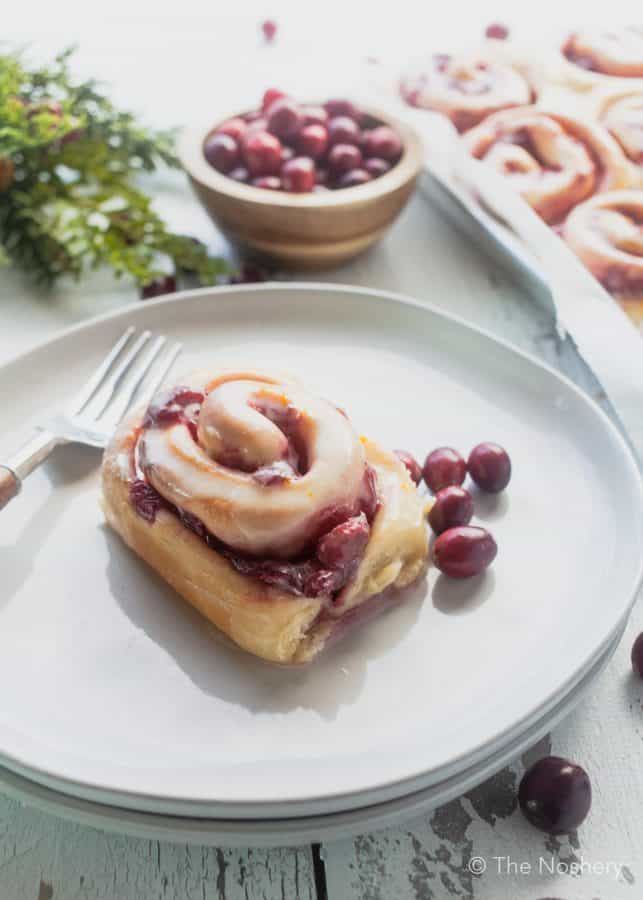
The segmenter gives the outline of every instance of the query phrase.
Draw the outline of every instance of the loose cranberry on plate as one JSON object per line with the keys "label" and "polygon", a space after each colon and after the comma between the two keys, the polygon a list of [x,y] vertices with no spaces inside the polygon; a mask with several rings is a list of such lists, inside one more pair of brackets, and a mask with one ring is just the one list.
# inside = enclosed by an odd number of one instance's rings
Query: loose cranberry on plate
{"label": "loose cranberry on plate", "polygon": [[228,135],[238,142],[248,127],[248,123],[240,117],[235,117],[228,120],[218,127],[216,133],[219,134],[226,134]]}
{"label": "loose cranberry on plate", "polygon": [[273,41],[276,35],[277,31],[277,25],[275,21],[271,19],[267,19],[261,23],[261,29],[264,36],[265,40],[269,43]]}
{"label": "loose cranberry on plate", "polygon": [[631,656],[632,667],[634,671],[639,677],[643,678],[643,633],[640,633],[636,639],[632,647]]}
{"label": "loose cranberry on plate", "polygon": [[274,190],[281,190],[282,186],[281,180],[279,177],[272,175],[266,175],[264,176],[260,176],[252,180],[253,186],[265,189]]}
{"label": "loose cranberry on plate", "polygon": [[375,157],[391,161],[397,161],[402,153],[402,143],[399,137],[393,129],[388,126],[382,125],[365,132],[363,136],[363,149],[365,157]]}
{"label": "loose cranberry on plate", "polygon": [[509,482],[511,477],[511,462],[506,450],[497,444],[490,442],[485,442],[474,447],[469,456],[467,465],[469,473],[476,484],[483,490],[490,493],[497,493],[503,490]]}
{"label": "loose cranberry on plate", "polygon": [[253,134],[244,141],[243,151],[247,167],[251,175],[255,177],[262,175],[278,175],[281,164],[281,144],[277,137],[267,132],[261,131]]}
{"label": "loose cranberry on plate", "polygon": [[328,125],[328,130],[329,144],[332,146],[339,143],[346,144],[353,144],[358,145],[360,141],[360,131],[354,120],[346,116],[338,116],[330,119]]}
{"label": "loose cranberry on plate", "polygon": [[497,545],[491,534],[485,529],[468,525],[450,528],[440,534],[434,545],[433,552],[433,559],[437,568],[446,575],[453,578],[468,578],[482,573],[493,561],[497,554]]}
{"label": "loose cranberry on plate", "polygon": [[368,171],[372,178],[377,178],[387,173],[391,168],[391,163],[386,160],[375,157],[373,157],[364,161],[363,166],[366,171]]}
{"label": "loose cranberry on plate", "polygon": [[362,154],[357,146],[350,144],[335,144],[331,149],[328,155],[328,165],[330,170],[334,175],[338,176],[353,169],[357,169],[361,167],[362,161]]}
{"label": "loose cranberry on plate", "polygon": [[455,485],[451,485],[438,491],[428,517],[432,530],[438,535],[451,528],[468,525],[473,515],[474,507],[471,495],[463,488]]}
{"label": "loose cranberry on plate", "polygon": [[418,462],[412,454],[404,450],[399,449],[394,451],[395,454],[405,466],[411,478],[416,485],[418,485],[422,478],[422,470]]}
{"label": "loose cranberry on plate", "polygon": [[284,190],[291,192],[302,193],[311,192],[315,184],[315,169],[313,160],[307,157],[296,157],[284,164],[281,170],[281,178]]}
{"label": "loose cranberry on plate", "polygon": [[485,30],[485,36],[492,39],[505,40],[509,37],[509,29],[504,25],[500,23],[491,23]]}
{"label": "loose cranberry on plate", "polygon": [[310,124],[303,127],[299,133],[298,138],[298,142],[299,150],[305,155],[309,156],[314,159],[318,159],[322,157],[326,151],[328,144],[328,134],[327,130],[323,125],[317,124]]}
{"label": "loose cranberry on plate", "polygon": [[435,493],[445,487],[452,485],[462,485],[466,475],[466,463],[462,456],[453,448],[441,447],[431,452],[426,458],[423,468],[423,477],[428,487]]}
{"label": "loose cranberry on plate", "polygon": [[204,155],[211,166],[221,173],[226,174],[237,165],[239,158],[239,147],[237,143],[233,138],[226,134],[219,134],[215,133],[206,139],[204,147]]}
{"label": "loose cranberry on plate", "polygon": [[273,102],[268,108],[266,112],[268,125],[268,131],[283,140],[291,140],[297,135],[303,124],[303,117],[297,105],[291,100],[285,97]]}
{"label": "loose cranberry on plate", "polygon": [[329,117],[346,116],[358,123],[361,119],[361,113],[355,105],[351,101],[342,99],[331,99],[323,105]]}
{"label": "loose cranberry on plate", "polygon": [[306,125],[317,124],[325,126],[327,125],[329,118],[328,112],[323,107],[319,106],[306,105],[300,108]]}
{"label": "loose cranberry on plate", "polygon": [[341,176],[338,182],[338,187],[345,188],[362,185],[371,181],[371,176],[365,169],[359,168],[352,169]]}
{"label": "loose cranberry on plate", "polygon": [[591,806],[592,792],[590,779],[586,771],[580,766],[561,757],[549,756],[538,761],[527,770],[522,779],[519,788],[519,804],[524,815],[532,825],[549,834],[565,834],[577,828],[585,819]]}

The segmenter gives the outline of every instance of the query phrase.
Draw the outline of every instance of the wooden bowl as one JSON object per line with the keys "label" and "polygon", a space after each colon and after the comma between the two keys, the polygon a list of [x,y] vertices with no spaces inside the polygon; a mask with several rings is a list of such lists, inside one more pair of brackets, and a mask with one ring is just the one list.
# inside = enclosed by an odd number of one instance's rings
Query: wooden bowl
{"label": "wooden bowl", "polygon": [[207,136],[216,129],[216,125],[185,130],[179,142],[179,156],[199,199],[214,222],[229,239],[253,255],[269,259],[283,266],[301,269],[320,269],[336,265],[360,253],[380,239],[405,206],[413,190],[423,159],[423,145],[417,133],[402,122],[380,111],[368,108],[363,111],[374,124],[389,124],[401,138],[405,150],[398,163],[386,174],[364,185],[319,193],[297,194],[257,188],[236,182],[212,168],[204,157],[203,146]]}

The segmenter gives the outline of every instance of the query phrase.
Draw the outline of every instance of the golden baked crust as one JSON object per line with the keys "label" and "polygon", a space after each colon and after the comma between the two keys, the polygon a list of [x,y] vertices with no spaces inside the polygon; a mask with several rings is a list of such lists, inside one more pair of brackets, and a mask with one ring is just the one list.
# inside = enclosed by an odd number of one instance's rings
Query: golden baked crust
{"label": "golden baked crust", "polygon": [[130,487],[134,478],[133,450],[145,410],[137,410],[123,422],[105,452],[102,470],[103,506],[107,521],[131,549],[166,580],[175,590],[240,647],[266,660],[287,664],[308,662],[321,650],[336,624],[345,613],[386,588],[403,587],[418,577],[426,565],[428,550],[427,528],[425,522],[427,499],[419,495],[404,466],[393,454],[383,451],[372,442],[363,440],[366,457],[377,473],[380,490],[381,507],[374,520],[370,539],[356,575],[331,609],[319,599],[294,595],[236,571],[225,557],[210,547],[182,523],[179,517],[167,509],[160,509],[151,523],[137,513],[130,499]]}

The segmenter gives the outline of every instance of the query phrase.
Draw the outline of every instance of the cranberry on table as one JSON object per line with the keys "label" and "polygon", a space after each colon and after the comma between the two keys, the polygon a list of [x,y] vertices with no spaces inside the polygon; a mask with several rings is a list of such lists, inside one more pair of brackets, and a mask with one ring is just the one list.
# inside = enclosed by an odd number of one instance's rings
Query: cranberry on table
{"label": "cranberry on table", "polygon": [[266,112],[269,107],[277,100],[288,96],[282,91],[275,88],[269,88],[263,93],[262,104],[262,111]]}
{"label": "cranberry on table", "polygon": [[226,134],[215,134],[206,139],[204,147],[204,155],[211,166],[221,173],[226,174],[235,167],[239,160],[239,147],[237,143],[233,138]]}
{"label": "cranberry on table", "polygon": [[509,482],[511,477],[511,462],[506,450],[499,445],[491,442],[485,442],[474,447],[469,456],[467,465],[469,473],[476,484],[483,490],[490,493],[497,493],[503,490]]}
{"label": "cranberry on table", "polygon": [[300,112],[298,106],[291,100],[285,97],[273,102],[268,108],[266,112],[268,125],[268,131],[283,140],[289,140],[295,137],[303,125],[303,117]]}
{"label": "cranberry on table", "polygon": [[399,137],[393,129],[388,126],[382,125],[365,132],[363,136],[363,149],[365,157],[375,157],[391,161],[396,161],[401,156],[402,150],[402,143]]}
{"label": "cranberry on table", "polygon": [[389,161],[375,157],[370,158],[365,160],[363,164],[363,168],[368,171],[372,178],[377,178],[387,173],[391,168],[391,164]]}
{"label": "cranberry on table", "polygon": [[352,101],[342,99],[330,99],[323,105],[329,117],[346,116],[357,122],[361,121],[361,113]]}
{"label": "cranberry on table", "polygon": [[468,578],[482,573],[493,561],[497,554],[497,545],[491,534],[483,528],[468,525],[450,528],[440,534],[434,545],[433,552],[433,559],[437,568],[446,575],[453,578]]}
{"label": "cranberry on table", "polygon": [[509,34],[509,29],[504,25],[500,23],[491,23],[485,30],[485,37],[493,39],[504,40],[508,38]]}
{"label": "cranberry on table", "polygon": [[316,124],[326,126],[328,122],[329,118],[328,112],[323,107],[319,106],[305,105],[301,109],[305,125]]}
{"label": "cranberry on table", "polygon": [[270,175],[260,176],[252,180],[253,186],[270,190],[281,190],[282,186],[281,180],[278,176]]}
{"label": "cranberry on table", "polygon": [[165,295],[176,291],[177,287],[176,278],[172,275],[167,275],[156,279],[143,286],[140,291],[140,295],[142,299],[149,299]]}
{"label": "cranberry on table", "polygon": [[639,677],[643,678],[643,633],[640,633],[636,639],[632,647],[631,656],[632,667],[634,671]]}
{"label": "cranberry on table", "polygon": [[352,169],[341,176],[338,182],[338,187],[345,188],[359,186],[367,183],[371,181],[371,176],[365,169],[359,168]]}
{"label": "cranberry on table", "polygon": [[267,42],[272,42],[276,36],[277,30],[277,25],[275,21],[271,19],[267,19],[261,23],[261,29],[264,37]]}
{"label": "cranberry on table", "polygon": [[331,148],[328,157],[328,166],[334,175],[340,175],[351,170],[360,168],[362,163],[362,154],[357,146],[350,144],[337,144]]}
{"label": "cranberry on table", "polygon": [[329,144],[332,146],[339,143],[346,144],[353,144],[358,145],[360,141],[360,130],[354,120],[346,116],[338,116],[330,119],[328,125],[328,132]]}
{"label": "cranberry on table", "polygon": [[301,153],[314,159],[318,159],[322,157],[326,151],[328,144],[328,133],[325,127],[319,124],[310,124],[303,127],[299,133],[298,138],[298,145]]}
{"label": "cranberry on table", "polygon": [[244,142],[243,153],[247,167],[251,175],[255,177],[262,175],[271,175],[278,174],[281,164],[281,143],[275,136],[267,132],[259,131],[249,136]]}
{"label": "cranberry on table", "polygon": [[286,191],[301,193],[311,192],[315,184],[315,169],[313,160],[307,157],[296,157],[284,164],[281,170],[281,179],[283,186]]}
{"label": "cranberry on table", "polygon": [[434,533],[438,535],[451,528],[468,525],[473,515],[474,507],[472,498],[468,491],[461,487],[452,485],[438,491],[428,517],[429,523]]}
{"label": "cranberry on table", "polygon": [[452,485],[462,485],[466,475],[466,463],[462,456],[453,448],[441,447],[429,453],[425,460],[423,468],[423,477],[429,489],[435,493],[445,487]]}
{"label": "cranberry on table", "polygon": [[234,117],[225,122],[217,128],[217,134],[226,134],[233,138],[233,139],[238,142],[248,127],[248,123],[240,117]]}
{"label": "cranberry on table", "polygon": [[591,783],[587,772],[580,766],[561,757],[549,756],[538,761],[527,770],[522,779],[519,788],[519,802],[521,810],[529,822],[537,828],[549,834],[565,834],[577,828],[585,819],[590,809],[592,796]]}
{"label": "cranberry on table", "polygon": [[250,177],[248,169],[243,166],[238,166],[227,173],[229,178],[241,183],[246,183],[249,181]]}
{"label": "cranberry on table", "polygon": [[413,482],[417,485],[419,484],[422,478],[422,470],[418,462],[412,454],[404,450],[399,449],[394,451],[395,454],[405,466]]}

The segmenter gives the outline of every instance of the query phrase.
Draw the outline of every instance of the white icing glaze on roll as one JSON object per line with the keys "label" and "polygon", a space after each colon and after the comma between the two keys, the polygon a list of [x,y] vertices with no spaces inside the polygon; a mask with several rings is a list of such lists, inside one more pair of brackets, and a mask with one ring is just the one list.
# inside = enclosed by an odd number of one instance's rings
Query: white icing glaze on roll
{"label": "white icing glaze on roll", "polygon": [[643,28],[631,26],[616,28],[583,28],[568,36],[562,47],[562,53],[570,63],[581,69],[606,76],[626,78],[643,77]]}
{"label": "white icing glaze on roll", "polygon": [[[199,518],[212,534],[234,549],[256,555],[292,559],[307,546],[325,512],[336,507],[346,507],[348,516],[358,511],[366,468],[364,449],[349,421],[337,408],[298,385],[257,373],[227,372],[214,379],[191,378],[184,382],[190,389],[203,391],[206,396],[198,419],[197,442],[185,423],[144,427],[139,442],[139,460],[150,483],[168,501]],[[262,481],[260,476],[267,466],[269,477]]]}

